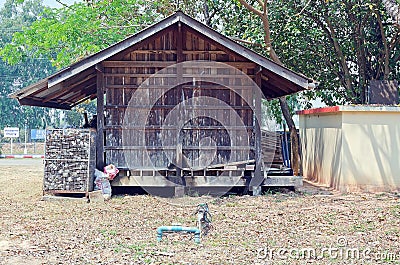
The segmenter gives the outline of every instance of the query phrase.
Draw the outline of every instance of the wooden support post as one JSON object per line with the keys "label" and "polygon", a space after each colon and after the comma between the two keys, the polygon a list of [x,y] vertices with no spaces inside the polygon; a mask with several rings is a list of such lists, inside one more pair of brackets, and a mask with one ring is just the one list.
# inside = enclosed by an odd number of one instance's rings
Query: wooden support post
{"label": "wooden support post", "polygon": [[262,105],[261,99],[262,95],[261,94],[261,83],[262,67],[259,66],[256,72],[255,77],[255,82],[260,87],[253,92],[253,98],[255,106],[254,111],[255,111],[254,115],[255,119],[254,121],[255,139],[255,167],[254,176],[250,184],[253,187],[257,187],[263,184],[262,183],[264,178],[261,174],[262,159],[261,142],[261,103]]}
{"label": "wooden support post", "polygon": [[[177,45],[177,84],[182,88],[181,84],[183,81],[183,68],[181,64],[184,60],[183,49],[183,33],[182,26],[181,22],[178,22],[178,26]],[[178,177],[182,177],[182,171],[180,167],[184,167],[182,159],[183,153],[182,148],[177,148],[176,158],[177,158],[176,176]],[[179,133],[178,131],[176,136],[178,141],[179,141]],[[177,142],[178,147],[181,143]],[[184,177],[183,179],[185,182]],[[175,125],[178,126],[178,124]]]}
{"label": "wooden support post", "polygon": [[[178,27],[177,44],[177,63],[183,62],[184,61],[183,46],[183,33],[182,26],[181,22],[178,22]],[[178,75],[178,78],[182,78],[183,77]]]}
{"label": "wooden support post", "polygon": [[96,84],[97,88],[97,131],[96,154],[96,167],[99,169],[103,169],[105,161],[104,154],[104,98],[104,75],[103,68],[99,63],[96,67],[97,80]]}

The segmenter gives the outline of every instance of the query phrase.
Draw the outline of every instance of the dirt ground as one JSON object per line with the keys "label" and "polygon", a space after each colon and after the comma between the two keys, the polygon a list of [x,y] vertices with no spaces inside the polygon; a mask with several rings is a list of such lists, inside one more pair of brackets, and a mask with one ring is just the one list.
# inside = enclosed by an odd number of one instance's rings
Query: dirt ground
{"label": "dirt ground", "polygon": [[187,234],[168,234],[159,244],[156,240],[156,227],[163,225],[170,225],[177,222],[187,226],[195,226],[194,207],[182,206],[182,199],[168,202],[147,195],[131,196],[118,196],[104,203],[88,203],[81,200],[42,201],[42,183],[43,165],[41,160],[4,160],[0,161],[0,225],[0,264],[224,264],[400,264],[400,195],[395,193],[367,194],[337,194],[308,187],[292,192],[268,192],[260,197],[240,196],[228,196],[212,200],[206,197],[198,197],[198,201],[208,201],[213,218],[213,229],[208,236],[201,238],[201,244],[195,244],[192,236]]}

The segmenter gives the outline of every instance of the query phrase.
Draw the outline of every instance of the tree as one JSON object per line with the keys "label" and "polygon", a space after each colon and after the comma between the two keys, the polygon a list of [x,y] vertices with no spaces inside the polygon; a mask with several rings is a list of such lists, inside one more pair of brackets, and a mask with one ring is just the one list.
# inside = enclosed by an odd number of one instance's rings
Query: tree
{"label": "tree", "polygon": [[[342,88],[342,97],[349,103],[363,104],[367,102],[367,93],[370,80],[387,80],[395,78],[400,73],[395,69],[398,62],[399,44],[399,30],[391,25],[387,25],[384,21],[388,18],[381,0],[364,1],[346,0],[338,2],[334,1],[330,2],[320,0],[310,4],[303,12],[305,21],[315,26],[321,39],[316,41],[318,45],[312,45],[312,55],[322,61],[324,68],[330,70],[337,78],[336,86]],[[324,56],[318,56],[317,50],[323,51]]]}
{"label": "tree", "polygon": [[76,3],[71,6],[58,9],[45,9],[41,18],[33,22],[31,26],[26,28],[21,32],[16,32],[11,43],[3,47],[0,52],[0,56],[6,58],[9,63],[14,64],[24,59],[28,55],[34,57],[45,57],[51,60],[54,66],[61,68],[69,65],[103,49],[129,36],[163,18],[167,14],[173,10],[168,1],[120,0],[108,1],[110,0],[101,0],[99,1],[89,1],[82,3]]}
{"label": "tree", "polygon": [[273,24],[276,28],[273,38],[279,45],[275,48],[289,67],[305,73],[309,73],[320,82],[319,90],[305,95],[311,97],[319,96],[329,105],[352,103],[357,104],[363,104],[367,102],[367,93],[370,80],[399,79],[399,62],[400,51],[399,29],[385,21],[389,18],[381,1],[358,1],[354,0],[332,1],[319,0],[317,1],[290,1],[283,3],[274,2],[271,15],[278,20]]}
{"label": "tree", "polygon": [[[272,45],[270,24],[268,16],[268,1],[266,0],[263,3],[261,0],[257,1],[257,3],[260,9],[257,8],[251,5],[245,0],[239,0],[239,2],[251,12],[257,16],[261,19],[264,32],[264,40],[266,47],[266,49],[271,59],[279,65],[283,65],[280,59],[276,53]],[[297,130],[290,111],[289,106],[285,97],[280,97],[279,102],[282,113],[288,126],[290,132],[291,146],[291,154],[292,168],[294,172],[294,175],[299,175],[300,164],[299,148],[299,144],[297,134]]]}
{"label": "tree", "polygon": [[[0,60],[0,108],[2,115],[0,115],[0,127],[13,126],[24,126],[26,123],[29,128],[44,128],[50,121],[48,110],[44,108],[30,107],[21,107],[16,100],[8,98],[9,94],[27,85],[40,79],[53,72],[54,69],[48,60],[28,58],[24,61],[12,66]],[[31,25],[40,15],[43,9],[41,1],[37,0],[26,0],[23,4],[19,4],[11,0],[7,0],[0,12],[0,48],[5,46],[10,42],[14,33],[22,30],[22,28]]]}

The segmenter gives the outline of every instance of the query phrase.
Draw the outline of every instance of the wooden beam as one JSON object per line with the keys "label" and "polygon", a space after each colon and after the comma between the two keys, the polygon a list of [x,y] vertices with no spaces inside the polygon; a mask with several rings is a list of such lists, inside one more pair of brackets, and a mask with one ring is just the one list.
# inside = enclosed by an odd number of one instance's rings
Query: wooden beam
{"label": "wooden beam", "polygon": [[83,87],[86,87],[92,83],[96,82],[95,81],[90,79],[92,79],[97,75],[90,75],[76,83],[73,84],[73,86],[63,88],[58,91],[54,92],[51,94],[46,96],[44,101],[42,102],[47,102],[53,100],[54,98],[61,97],[64,95],[68,94],[70,92],[74,91],[74,88],[82,84]]}
{"label": "wooden beam", "polygon": [[86,95],[80,99],[76,99],[78,100],[71,106],[76,106],[89,99],[91,99],[91,95]]}
{"label": "wooden beam", "polygon": [[76,92],[71,92],[65,95],[64,95],[62,99],[60,98],[56,100],[53,100],[59,103],[61,103],[65,102],[65,103],[70,105],[71,104],[71,100],[76,97],[78,96],[76,95],[81,95],[81,92],[79,91],[74,91]]}
{"label": "wooden beam", "polygon": [[[121,67],[121,68],[130,67],[134,68],[135,67],[149,67],[162,68],[167,67],[173,65],[177,63],[177,61],[103,61],[102,64],[103,66],[108,68]],[[221,68],[226,68],[223,64],[227,64],[228,65],[239,69],[244,68],[248,69],[249,68],[254,68],[258,65],[252,62],[221,62],[221,64],[216,64],[212,62],[208,65],[203,62],[202,67],[204,63],[204,67]],[[268,80],[268,78],[264,76],[262,77]],[[188,65],[187,68],[191,67],[192,66]],[[183,54],[185,54],[185,51],[182,51]],[[193,67],[199,67],[195,65],[194,65]]]}
{"label": "wooden beam", "polygon": [[209,53],[212,54],[228,54],[224,51],[220,50],[189,50],[187,51],[183,51],[183,54],[196,54],[194,55],[201,54]]}
{"label": "wooden beam", "polygon": [[261,79],[265,81],[268,81],[270,79],[264,75],[261,74]]}
{"label": "wooden beam", "polygon": [[[155,74],[149,74],[145,73],[141,74],[125,73],[107,73],[103,75],[105,76],[103,77],[132,77],[147,78]],[[175,77],[178,75],[174,74],[157,74],[157,77],[161,78],[162,77]]]}
{"label": "wooden beam", "polygon": [[23,98],[18,100],[21,105],[35,106],[62,109],[70,110],[71,108],[72,107],[66,104],[62,104],[54,102],[47,102],[45,103],[38,99],[27,98]]}
{"label": "wooden beam", "polygon": [[170,66],[176,64],[176,61],[103,61],[102,64],[105,67],[111,68],[116,67],[149,67],[162,68]]}
{"label": "wooden beam", "polygon": [[104,73],[99,71],[97,71],[97,80],[96,84],[97,100],[97,129],[96,152],[96,167],[100,170],[102,170],[105,164],[104,151],[104,130],[103,132],[104,123]]}
{"label": "wooden beam", "polygon": [[[253,95],[255,103],[255,113],[252,115],[255,115],[255,122],[254,126],[255,134],[255,157],[256,163],[255,161],[254,182],[252,178],[252,180],[249,185],[254,184],[251,186],[261,186],[263,181],[263,177],[261,175],[262,160],[261,141],[261,121],[262,117],[261,112],[261,106],[262,102],[261,101],[262,97],[261,92],[258,88],[254,90]],[[261,66],[260,68],[256,75],[258,75],[259,82],[261,85],[261,79],[260,77],[262,70]]]}
{"label": "wooden beam", "polygon": [[[177,48],[177,84],[180,84],[179,85],[183,83],[183,70],[182,63],[185,59],[185,57],[183,53],[183,36],[184,32],[182,29],[182,25],[180,21],[178,22],[177,31],[177,44],[176,42]],[[182,177],[182,172],[181,168],[183,165],[183,155],[182,144],[178,141],[176,148],[176,158],[177,162],[176,175],[178,177]],[[171,137],[178,137],[178,135],[174,135]]]}
{"label": "wooden beam", "polygon": [[14,98],[23,98],[25,97],[34,95],[39,93],[43,91],[48,88],[47,78],[45,78],[36,83],[29,86],[21,90],[15,92],[10,95],[9,96],[9,97]]}
{"label": "wooden beam", "polygon": [[71,107],[77,106],[78,105],[86,100],[90,100],[88,99],[92,100],[96,98],[96,94],[92,95],[90,95],[85,97],[78,101],[74,103],[70,103],[72,104]]}
{"label": "wooden beam", "polygon": [[264,96],[268,99],[276,98],[282,96],[282,91],[278,88],[271,84],[264,85],[264,83],[261,84],[263,84],[261,88],[261,90]]}
{"label": "wooden beam", "polygon": [[257,66],[259,67],[255,68],[255,82],[260,89],[261,89],[262,85],[262,68],[261,66]]}
{"label": "wooden beam", "polygon": [[98,72],[104,73],[104,68],[101,62],[95,65],[95,71]]}
{"label": "wooden beam", "polygon": [[68,87],[75,84],[76,83],[82,80],[82,79],[86,79],[87,76],[91,75],[96,76],[96,73],[94,67],[90,67],[92,68],[89,68],[64,81],[62,83],[64,87]]}
{"label": "wooden beam", "polygon": [[[133,53],[142,54],[176,54],[180,52],[177,50],[135,50],[131,52]],[[220,50],[185,50],[181,52],[184,54],[202,54],[206,53],[219,54],[227,54],[227,52]]]}
{"label": "wooden beam", "polygon": [[263,71],[263,75],[264,75],[268,78],[268,82],[280,83],[279,87],[283,86],[286,92],[290,93],[294,93],[303,90],[303,89],[294,83],[290,80],[285,78],[280,77],[278,74],[267,70],[268,71]]}
{"label": "wooden beam", "polygon": [[[227,90],[236,89],[249,90],[254,88],[254,86],[250,85],[244,86],[246,85],[238,85],[222,86],[218,84],[202,84],[202,87],[206,87],[212,89]],[[134,89],[139,87],[139,85],[130,85],[124,84],[126,85],[106,85],[107,90],[108,89]],[[168,85],[154,85],[148,84],[150,85],[143,85],[140,87],[159,89],[168,89],[171,87]],[[183,88],[192,89],[198,87],[190,84],[186,84],[182,85]]]}
{"label": "wooden beam", "polygon": [[185,58],[184,59],[183,48],[183,32],[181,22],[178,22],[177,37],[177,52],[176,50],[177,56],[177,63],[183,62]]}
{"label": "wooden beam", "polygon": [[[73,95],[69,97],[64,99],[60,99],[60,101],[70,102],[75,105],[76,101],[78,101],[80,100],[82,96],[91,96],[91,95],[96,93],[96,89],[94,88],[96,85],[97,84],[92,84],[90,85],[85,87],[84,89],[76,91]],[[94,89],[91,88],[93,87]]]}
{"label": "wooden beam", "polygon": [[[296,92],[299,90],[292,90],[290,86],[288,86],[288,84],[284,82],[283,83],[281,79],[275,79],[275,77],[270,76],[267,81],[264,81],[269,85],[267,86],[272,86],[276,87],[280,91],[282,95],[288,95]],[[291,87],[295,87],[295,85],[294,85]]]}
{"label": "wooden beam", "polygon": [[[247,79],[247,77],[243,75],[239,74],[231,74],[233,75],[227,74],[217,74],[219,75],[211,74],[181,74],[180,78],[181,77],[186,78],[192,78],[192,77],[201,79],[202,78],[212,78],[216,79],[223,78],[243,78]],[[121,73],[108,73],[103,75],[106,77],[136,77],[147,78],[155,74],[141,74]],[[179,74],[177,71],[177,74],[157,74],[157,78],[171,77],[171,78],[175,77],[179,78]],[[255,76],[253,75],[247,75],[248,77],[252,78]]]}

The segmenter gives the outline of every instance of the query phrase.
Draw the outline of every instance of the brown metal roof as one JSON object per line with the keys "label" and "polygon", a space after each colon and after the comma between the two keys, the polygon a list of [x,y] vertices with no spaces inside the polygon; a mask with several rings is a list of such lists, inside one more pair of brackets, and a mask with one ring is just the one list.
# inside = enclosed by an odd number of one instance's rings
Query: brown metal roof
{"label": "brown metal roof", "polygon": [[[310,88],[315,87],[313,80],[279,65],[264,57],[239,44],[179,11],[176,13],[128,38],[63,69],[48,77],[36,83],[14,93],[9,96],[15,98],[23,105],[39,106],[64,109],[69,109],[78,104],[88,99],[92,99],[96,98],[96,87],[97,81],[95,68],[97,64],[119,53],[165,29],[179,22],[182,23],[203,35],[222,45],[228,49],[261,66],[263,71],[268,71],[270,79],[266,81],[263,80],[261,89],[266,97],[270,98],[283,96]],[[273,93],[268,93],[269,87],[274,87]]]}

